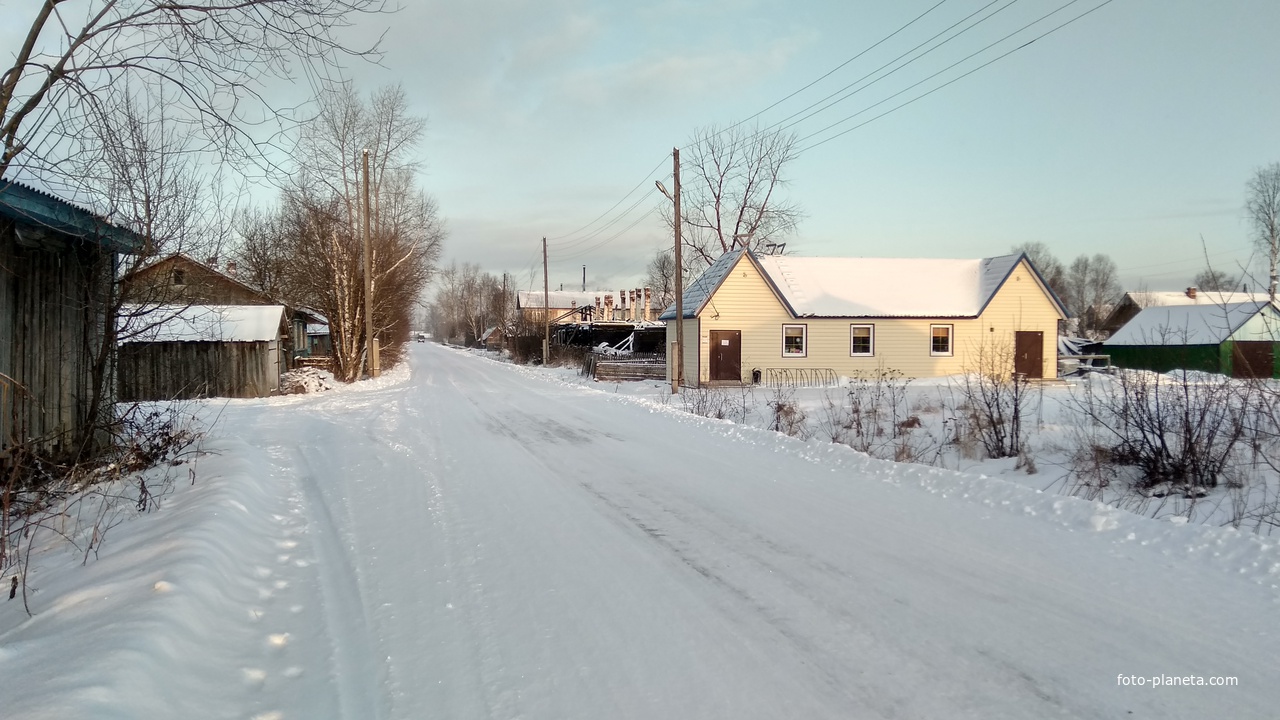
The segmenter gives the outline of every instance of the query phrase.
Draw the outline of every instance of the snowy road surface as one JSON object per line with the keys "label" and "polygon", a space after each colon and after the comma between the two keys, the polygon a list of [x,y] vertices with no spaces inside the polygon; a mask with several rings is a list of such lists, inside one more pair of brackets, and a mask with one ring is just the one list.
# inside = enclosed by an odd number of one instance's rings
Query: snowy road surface
{"label": "snowy road surface", "polygon": [[[900,481],[905,473],[932,474],[966,488],[960,475],[871,461],[853,453],[666,410],[432,345],[416,345],[408,382],[376,391],[277,403],[235,403],[225,408],[217,431],[267,490],[252,510],[273,513],[243,552],[245,605],[208,611],[219,647],[249,643],[260,657],[205,661],[203,675],[183,681],[210,717],[307,718],[1280,718],[1276,588],[1156,546],[1118,541],[1106,523],[1072,525]],[[1141,687],[1118,684],[1118,676],[1236,677],[1233,687]]]}

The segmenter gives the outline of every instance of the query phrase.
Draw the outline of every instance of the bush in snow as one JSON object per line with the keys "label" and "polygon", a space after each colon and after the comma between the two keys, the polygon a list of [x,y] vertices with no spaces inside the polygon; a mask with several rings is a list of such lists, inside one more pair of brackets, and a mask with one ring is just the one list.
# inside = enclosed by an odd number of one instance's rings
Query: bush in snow
{"label": "bush in snow", "polygon": [[1139,489],[1160,491],[1167,486],[1193,494],[1197,488],[1213,488],[1238,466],[1246,463],[1245,450],[1256,440],[1250,416],[1258,384],[1212,374],[1177,370],[1165,375],[1144,371],[1125,371],[1112,378],[1090,381],[1071,400],[1086,423],[1083,446],[1106,463],[1135,468],[1138,474]]}
{"label": "bush in snow", "polygon": [[771,429],[777,432],[781,432],[792,437],[798,437],[804,439],[808,437],[805,412],[794,402],[794,393],[789,387],[778,387],[773,392],[767,404],[772,412]]}
{"label": "bush in snow", "polygon": [[1006,347],[989,344],[981,347],[976,356],[975,367],[969,368],[961,377],[955,390],[960,394],[961,402],[956,409],[967,428],[957,428],[957,435],[965,431],[978,441],[989,458],[1016,457],[1023,448],[1026,430],[1025,424],[1031,400],[1030,381],[1026,376],[1013,372],[1013,351]]}

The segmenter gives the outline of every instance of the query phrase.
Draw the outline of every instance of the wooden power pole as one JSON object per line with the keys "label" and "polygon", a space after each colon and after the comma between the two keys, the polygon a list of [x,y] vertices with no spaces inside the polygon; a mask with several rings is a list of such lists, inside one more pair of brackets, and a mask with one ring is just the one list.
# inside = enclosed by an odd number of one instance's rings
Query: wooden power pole
{"label": "wooden power pole", "polygon": [[547,241],[545,236],[542,241],[543,248],[544,281],[544,331],[543,354],[543,363],[545,367],[549,362],[549,332],[550,324],[549,291],[548,270],[547,247]]}
{"label": "wooden power pole", "polygon": [[373,330],[373,316],[371,238],[371,214],[369,168],[369,151],[366,147],[362,152],[363,162],[363,240],[366,350],[366,367],[371,377],[378,377],[380,373],[380,364],[378,354],[378,349]]}
{"label": "wooden power pole", "polygon": [[673,148],[674,204],[674,250],[675,272],[676,350],[674,381],[674,388],[682,387],[684,380],[683,374],[685,345],[683,329],[685,324],[683,311],[682,242],[681,229],[682,223],[681,208],[680,157],[678,148]]}

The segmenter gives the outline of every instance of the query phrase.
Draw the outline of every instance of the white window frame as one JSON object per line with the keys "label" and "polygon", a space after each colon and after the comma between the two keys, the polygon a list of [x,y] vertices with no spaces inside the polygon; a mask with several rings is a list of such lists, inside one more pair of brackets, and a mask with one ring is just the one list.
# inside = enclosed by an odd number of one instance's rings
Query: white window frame
{"label": "white window frame", "polygon": [[[871,357],[875,356],[875,325],[867,323],[850,324],[850,357]],[[870,332],[869,338],[870,342],[870,348],[869,352],[855,352],[853,348],[853,333],[855,328],[867,328]]]}
{"label": "white window frame", "polygon": [[[807,339],[807,324],[784,324],[782,327],[782,342],[781,349],[783,358],[806,358],[808,346]],[[800,353],[788,352],[786,343],[787,337],[787,330],[791,328],[800,328],[802,349]]]}
{"label": "white window frame", "polygon": [[[953,324],[930,324],[930,331],[929,349],[931,357],[954,357],[955,336]],[[934,330],[938,328],[947,328],[948,350],[944,352],[935,351],[933,346]]]}

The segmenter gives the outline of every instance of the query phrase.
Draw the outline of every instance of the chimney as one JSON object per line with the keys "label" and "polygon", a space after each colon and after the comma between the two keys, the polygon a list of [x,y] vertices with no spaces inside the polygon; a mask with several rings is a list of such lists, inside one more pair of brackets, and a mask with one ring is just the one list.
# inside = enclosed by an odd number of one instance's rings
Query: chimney
{"label": "chimney", "polygon": [[643,315],[643,321],[647,323],[651,321],[651,311],[650,307],[651,301],[651,289],[646,286],[643,290],[643,302],[644,306]]}
{"label": "chimney", "polygon": [[627,314],[628,320],[633,323],[638,320],[637,311],[637,294],[635,290],[628,290],[629,306],[629,310]]}
{"label": "chimney", "polygon": [[1197,298],[1197,288],[1194,286],[1186,288],[1186,293],[1187,297],[1193,300]]}
{"label": "chimney", "polygon": [[595,305],[594,318],[597,322],[603,320],[602,307],[602,301],[600,296],[596,294],[595,299]]}
{"label": "chimney", "polygon": [[212,269],[216,270],[218,265],[218,256],[214,255],[216,256],[211,256],[208,260],[206,264]]}
{"label": "chimney", "polygon": [[237,277],[236,276],[237,270],[237,263],[233,261],[229,261],[226,265],[226,274],[233,278]]}
{"label": "chimney", "polygon": [[613,318],[613,312],[614,302],[612,294],[606,294],[604,298],[604,315],[603,319],[610,322]]}

